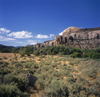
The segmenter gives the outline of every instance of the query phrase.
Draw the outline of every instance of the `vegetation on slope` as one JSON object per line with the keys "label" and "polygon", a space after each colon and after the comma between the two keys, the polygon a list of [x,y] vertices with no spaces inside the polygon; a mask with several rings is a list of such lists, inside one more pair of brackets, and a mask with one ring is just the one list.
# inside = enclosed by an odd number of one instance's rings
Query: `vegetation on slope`
{"label": "vegetation on slope", "polygon": [[15,53],[20,53],[20,54],[22,57],[26,55],[25,54],[29,56],[31,55],[29,54],[33,54],[37,56],[40,55],[68,55],[74,58],[89,58],[96,59],[100,59],[100,48],[94,49],[82,49],[70,47],[60,46],[49,46],[51,47],[46,47],[41,49],[37,49],[33,47],[21,47],[9,49],[8,48],[6,49],[1,50],[2,53],[12,53],[17,54]]}
{"label": "vegetation on slope", "polygon": [[32,95],[33,94],[34,96],[32,97],[37,97],[35,94],[30,92],[29,82],[23,77],[21,76],[28,73],[29,74],[33,75],[38,79],[34,85],[32,86],[34,90],[34,88],[38,91],[38,95],[45,97],[100,97],[100,61],[90,59],[78,58],[72,58],[67,55],[46,55],[36,56],[32,55],[28,56],[25,55],[24,57],[19,56],[19,54],[16,54],[17,59],[13,57],[10,57],[14,54],[7,56],[6,57],[6,58],[0,55],[0,97],[28,97]]}

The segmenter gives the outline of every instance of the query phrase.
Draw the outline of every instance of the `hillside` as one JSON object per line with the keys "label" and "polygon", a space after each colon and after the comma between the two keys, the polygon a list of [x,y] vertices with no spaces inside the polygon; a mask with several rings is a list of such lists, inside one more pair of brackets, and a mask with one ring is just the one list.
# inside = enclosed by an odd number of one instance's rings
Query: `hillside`
{"label": "hillside", "polygon": [[[96,61],[91,59],[77,58],[72,58],[68,56],[64,55],[63,56],[57,55],[50,55],[34,56],[35,55],[21,57],[19,54],[16,54],[16,56],[12,53],[1,53],[0,56],[0,97],[100,97],[100,61]],[[37,79],[33,86],[29,87],[28,84],[27,80],[26,80],[21,76],[26,74],[29,74],[35,76]]]}
{"label": "hillside", "polygon": [[13,46],[7,46],[0,44],[0,49],[2,49],[9,48],[10,49],[15,47]]}
{"label": "hillside", "polygon": [[7,46],[0,44],[0,52],[4,53],[2,52],[10,53],[13,47],[14,49],[14,46]]}

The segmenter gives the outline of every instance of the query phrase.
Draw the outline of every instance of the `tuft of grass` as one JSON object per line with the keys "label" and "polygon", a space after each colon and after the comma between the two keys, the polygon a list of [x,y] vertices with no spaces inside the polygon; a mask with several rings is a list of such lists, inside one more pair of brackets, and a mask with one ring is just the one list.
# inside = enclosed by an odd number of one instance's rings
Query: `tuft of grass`
{"label": "tuft of grass", "polygon": [[3,59],[7,59],[8,58],[4,56]]}

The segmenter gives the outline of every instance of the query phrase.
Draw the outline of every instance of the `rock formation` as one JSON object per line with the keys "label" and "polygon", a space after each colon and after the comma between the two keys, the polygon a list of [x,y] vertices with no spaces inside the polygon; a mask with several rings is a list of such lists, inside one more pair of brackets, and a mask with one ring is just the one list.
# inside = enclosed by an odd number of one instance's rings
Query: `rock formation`
{"label": "rock formation", "polygon": [[55,36],[55,39],[50,41],[46,41],[42,43],[37,43],[36,45],[32,45],[34,46],[32,47],[41,48],[49,46],[52,46],[57,45],[55,46],[61,45],[69,47],[75,47],[83,49],[86,48],[92,48],[94,49],[100,47],[100,27],[96,28],[89,28],[83,29],[75,27],[70,27],[68,28],[63,31],[63,35],[59,35]]}
{"label": "rock formation", "polygon": [[69,27],[62,32],[63,35],[69,34],[73,32],[74,32],[78,31],[82,28],[72,27],[73,26]]}
{"label": "rock formation", "polygon": [[42,43],[38,43],[32,46],[37,48],[40,49],[44,47],[53,46],[54,44],[54,40],[49,40],[51,41],[45,41]]}

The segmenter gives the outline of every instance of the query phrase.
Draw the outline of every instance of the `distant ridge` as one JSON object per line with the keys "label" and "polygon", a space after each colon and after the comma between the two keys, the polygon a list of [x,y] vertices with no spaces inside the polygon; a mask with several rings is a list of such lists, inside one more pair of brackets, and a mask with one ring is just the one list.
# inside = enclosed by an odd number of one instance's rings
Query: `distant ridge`
{"label": "distant ridge", "polygon": [[10,49],[15,47],[13,46],[7,46],[0,44],[0,49],[9,48]]}

